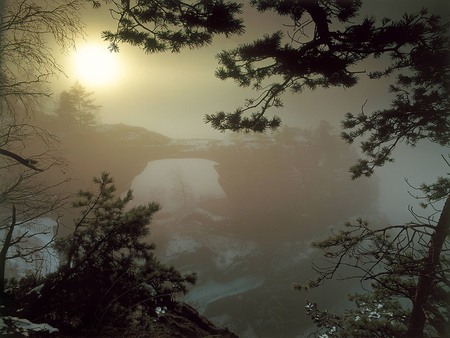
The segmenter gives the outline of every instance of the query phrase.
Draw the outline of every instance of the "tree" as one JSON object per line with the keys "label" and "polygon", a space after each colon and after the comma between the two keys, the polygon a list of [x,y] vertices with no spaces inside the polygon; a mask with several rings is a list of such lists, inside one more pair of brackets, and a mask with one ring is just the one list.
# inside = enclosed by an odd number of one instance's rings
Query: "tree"
{"label": "tree", "polygon": [[[20,260],[28,264],[34,262],[34,264],[43,259],[57,231],[51,227],[42,228],[42,218],[47,216],[58,217],[57,212],[66,202],[69,195],[60,190],[62,184],[69,180],[59,175],[59,170],[67,164],[57,151],[54,137],[44,130],[28,123],[14,123],[0,126],[0,147],[12,154],[8,156],[0,156],[0,298],[3,306],[5,301],[4,292],[7,262]],[[49,180],[41,176],[45,172],[51,174],[54,179]],[[51,238],[49,242],[44,243],[39,239],[45,236]],[[20,113],[17,110],[15,117]],[[23,161],[28,161],[24,165]]]}
{"label": "tree", "polygon": [[[388,18],[378,19],[371,17],[360,18],[359,12],[362,0],[339,1],[335,0],[278,1],[254,0],[250,4],[261,12],[273,12],[292,21],[281,30],[229,51],[223,51],[218,56],[220,67],[215,74],[222,80],[232,79],[244,87],[251,87],[260,94],[232,113],[220,112],[206,115],[205,120],[218,130],[240,130],[261,132],[279,127],[281,121],[277,116],[270,118],[266,116],[270,109],[282,107],[282,94],[288,91],[299,93],[307,89],[335,87],[351,87],[356,86],[363,75],[375,80],[387,77],[396,79],[389,88],[393,94],[392,107],[367,114],[364,110],[358,115],[349,113],[342,123],[344,128],[351,130],[341,135],[350,143],[359,137],[369,134],[369,139],[363,143],[361,149],[367,158],[360,161],[352,169],[354,176],[370,175],[375,167],[392,160],[392,151],[400,141],[414,146],[418,140],[428,138],[441,145],[448,145],[450,125],[448,114],[448,48],[447,23],[442,23],[438,16],[429,14],[425,9],[415,14],[406,14],[399,20],[395,21]],[[176,42],[180,27],[189,31],[189,23],[182,20],[191,15],[208,18],[208,13],[220,17],[221,31],[212,30],[211,33],[243,33],[243,22],[234,18],[240,11],[240,6],[232,2],[196,3],[192,5],[172,3],[147,1],[130,6],[130,1],[125,1],[113,8],[118,21],[116,33],[104,33],[104,38],[111,43],[111,49],[117,49],[117,43],[128,43],[139,46],[147,52],[157,52],[169,49],[176,51],[185,46],[194,47],[188,41],[189,34],[179,34],[187,40],[177,46]],[[366,71],[367,61],[373,59],[379,60],[371,71]],[[192,22],[209,22],[197,19]],[[160,47],[150,47],[152,43]],[[374,125],[380,126],[376,131]]]}
{"label": "tree", "polygon": [[[328,331],[333,327],[336,336],[364,336],[360,333],[355,335],[355,329],[368,331],[370,321],[370,331],[373,336],[386,337],[400,337],[446,336],[449,332],[450,316],[448,305],[450,299],[449,288],[450,282],[448,273],[450,265],[448,254],[450,250],[448,241],[449,213],[450,204],[446,195],[446,202],[439,220],[428,219],[427,222],[412,222],[407,224],[373,227],[361,219],[354,222],[348,222],[343,229],[322,240],[313,243],[313,247],[322,251],[329,264],[314,267],[318,273],[317,279],[308,282],[307,286],[295,285],[299,289],[317,287],[329,279],[337,278],[339,271],[346,270],[345,279],[354,278],[359,279],[366,293],[353,295],[350,299],[356,303],[357,309],[347,311],[345,316],[338,316],[321,311],[322,315],[317,317],[317,306],[312,303],[308,305],[308,311],[315,322]],[[365,316],[366,322],[360,321]]]}
{"label": "tree", "polygon": [[[351,169],[353,178],[372,175],[375,168],[393,160],[392,152],[401,141],[414,147],[419,140],[428,139],[442,146],[448,146],[450,142],[449,96],[448,89],[449,67],[448,57],[449,53],[448,27],[438,16],[429,14],[425,9],[415,14],[406,14],[399,20],[367,18],[358,18],[361,0],[345,1],[270,1],[254,0],[250,3],[261,12],[272,11],[293,21],[284,32],[280,31],[234,49],[220,53],[218,58],[221,65],[216,74],[221,79],[234,79],[240,86],[252,88],[260,94],[232,113],[220,112],[206,116],[206,122],[219,130],[240,130],[261,132],[279,127],[281,120],[277,117],[267,118],[269,109],[282,107],[281,95],[289,90],[295,93],[319,87],[354,87],[364,73],[374,80],[386,77],[394,80],[390,88],[393,98],[390,107],[368,114],[364,109],[357,115],[349,113],[342,123],[344,130],[342,137],[350,143],[360,138],[365,138],[360,147],[364,156]],[[439,295],[448,295],[448,267],[446,257],[450,224],[449,178],[440,178],[436,184],[424,188],[430,204],[436,201],[436,192],[440,192],[439,199],[445,200],[439,219],[373,229],[365,222],[348,223],[346,229],[315,245],[329,258],[335,258],[334,264],[322,271],[312,286],[320,284],[325,278],[334,278],[337,270],[344,264],[363,271],[359,278],[372,281],[373,295],[380,294],[410,299],[411,309],[402,331],[410,337],[423,336],[424,331],[441,334],[447,321],[445,308],[440,307]],[[362,70],[370,58],[378,59],[377,68],[368,72]]]}
{"label": "tree", "polygon": [[[62,69],[55,57],[49,45],[52,39],[63,51],[73,44],[76,37],[82,34],[78,13],[81,5],[81,1],[57,1],[52,4],[37,4],[31,0],[22,0],[7,3],[2,7],[0,26],[0,121],[2,126],[0,156],[9,158],[29,168],[39,171],[36,160],[27,156],[22,155],[20,151],[14,151],[8,148],[9,141],[19,139],[13,134],[17,130],[23,130],[24,126],[28,126],[36,132],[42,131],[29,124],[35,108],[39,106],[39,99],[51,95],[45,86],[53,75],[62,73]],[[38,139],[46,133],[37,134]]]}
{"label": "tree", "polygon": [[[246,130],[263,131],[269,128],[277,128],[280,124],[279,117],[267,118],[266,114],[270,108],[282,106],[281,95],[288,90],[298,93],[306,89],[337,86],[351,87],[357,84],[366,67],[363,62],[372,57],[389,60],[387,63],[380,62],[379,68],[368,73],[369,77],[376,79],[396,73],[402,72],[394,91],[400,96],[404,94],[400,88],[405,84],[418,85],[410,82],[411,78],[408,74],[411,70],[421,72],[426,82],[423,87],[442,98],[442,91],[434,91],[428,87],[430,75],[436,78],[439,87],[444,79],[441,70],[447,67],[447,58],[446,25],[442,24],[437,16],[427,14],[426,9],[415,15],[405,15],[401,20],[395,21],[386,18],[378,21],[374,18],[366,18],[358,20],[358,11],[362,2],[358,0],[352,1],[263,1],[255,0],[251,3],[261,12],[272,11],[292,21],[285,32],[280,31],[229,51],[224,51],[217,56],[221,65],[216,74],[221,79],[233,79],[242,87],[250,86],[261,93],[257,98],[248,100],[247,104],[232,113],[221,112],[206,116],[206,121],[218,130]],[[449,123],[439,108],[424,121],[415,114],[398,118],[403,127],[395,135],[400,135],[411,127],[423,134],[430,133],[433,126],[441,122],[446,122],[440,131],[445,134]],[[437,97],[426,95],[423,100]]]}
{"label": "tree", "polygon": [[44,316],[52,318],[61,328],[81,333],[85,330],[100,330],[106,326],[120,327],[129,325],[131,318],[139,319],[138,312],[144,317],[148,316],[153,317],[172,308],[177,304],[176,295],[187,293],[187,285],[195,282],[195,274],[181,274],[172,267],[161,264],[154,255],[155,245],[148,242],[149,231],[148,226],[154,213],[159,210],[159,205],[153,203],[128,209],[127,205],[133,197],[130,190],[123,198],[114,196],[115,188],[109,173],[102,173],[101,177],[93,179],[99,189],[95,192],[80,190],[78,198],[74,203],[75,207],[81,208],[80,217],[76,220],[73,233],[65,238],[58,239],[56,246],[63,260],[57,272],[45,279],[38,299],[27,297],[21,302],[31,302],[27,307],[28,316],[32,318]]}
{"label": "tree", "polygon": [[[397,80],[390,88],[394,98],[390,108],[367,114],[364,110],[356,116],[348,113],[342,127],[351,131],[341,133],[350,144],[359,138],[367,137],[361,144],[362,153],[366,156],[350,169],[354,178],[373,175],[374,168],[393,160],[392,151],[400,141],[412,146],[424,138],[448,147],[450,128],[448,90],[448,39],[445,25],[424,10],[413,16],[406,15],[398,22],[383,19],[381,27],[376,28],[374,19],[366,19],[359,25],[353,25],[332,33],[326,23],[334,16],[339,22],[341,13],[325,6],[320,12],[321,3],[309,2],[299,13],[308,13],[315,24],[314,38],[301,46],[290,60],[297,62],[288,72],[281,56],[293,46],[281,46],[281,35],[277,35],[220,55],[224,66],[217,74],[224,78],[232,77],[244,85],[252,84],[258,89],[264,80],[276,74],[284,76],[285,83],[269,86],[258,100],[232,114],[220,113],[207,118],[217,129],[241,129],[262,131],[269,127],[278,127],[278,118],[268,120],[263,116],[270,106],[280,106],[279,95],[288,88],[298,91],[305,87],[356,84],[356,75],[347,68],[371,55],[380,57],[389,51],[390,62],[385,68],[368,74],[374,79],[397,73]],[[421,337],[425,334],[445,335],[448,330],[449,316],[446,304],[449,298],[448,255],[448,238],[450,226],[450,180],[441,176],[435,184],[422,186],[429,205],[440,200],[444,203],[438,219],[433,218],[405,224],[374,228],[362,220],[347,223],[344,229],[313,245],[322,251],[331,264],[317,269],[319,278],[309,282],[306,287],[316,287],[328,279],[335,278],[342,268],[353,268],[358,273],[346,274],[346,278],[359,278],[370,291],[362,308],[370,300],[373,306],[386,306],[386,297],[410,300],[410,308],[394,303],[399,310],[393,313],[394,321],[371,323],[371,335],[375,332],[383,336]],[[356,313],[350,311],[345,320],[314,311],[310,312],[320,325],[326,327],[330,335],[355,335]],[[341,71],[330,74],[322,69],[304,67],[309,55],[350,57]],[[254,67],[261,60],[271,58],[276,61],[265,69]],[[242,117],[243,113],[260,106],[261,110],[248,118]],[[287,10],[266,2],[260,9]],[[318,13],[326,14],[327,21],[319,21]],[[299,35],[300,21],[295,26]],[[357,300],[364,296],[356,295],[353,299]]]}
{"label": "tree", "polygon": [[[384,19],[378,22],[373,17],[354,24],[361,1],[303,1],[299,2],[279,1],[252,1],[260,11],[272,10],[281,15],[291,17],[293,23],[287,39],[279,32],[233,50],[223,52],[218,56],[222,67],[216,72],[220,79],[233,78],[240,86],[251,86],[261,94],[233,113],[220,112],[206,117],[206,121],[218,130],[262,131],[280,126],[280,118],[267,119],[266,114],[270,107],[282,107],[281,94],[287,90],[298,92],[308,88],[336,86],[351,87],[358,83],[358,66],[369,57],[388,59],[380,63],[382,67],[367,74],[373,79],[396,75],[396,80],[389,88],[393,95],[391,107],[368,114],[364,110],[356,116],[349,113],[343,122],[343,128],[348,130],[341,135],[350,143],[361,137],[368,137],[360,145],[365,157],[350,169],[354,178],[373,175],[374,168],[393,160],[392,151],[400,141],[413,146],[420,140],[428,139],[442,146],[448,146],[450,141],[449,94],[448,89],[449,67],[449,43],[446,25],[438,17],[423,10],[416,14],[403,16],[399,21]],[[323,241],[318,241],[315,246],[324,251],[325,257],[334,258],[333,265],[320,271],[319,278],[312,286],[319,285],[325,278],[335,278],[337,269],[345,264],[362,271],[359,279],[372,281],[373,295],[379,294],[405,298],[411,300],[411,310],[402,333],[409,337],[422,337],[425,331],[440,334],[448,330],[448,313],[440,298],[448,299],[448,261],[446,257],[450,224],[450,198],[449,179],[441,177],[432,187],[423,186],[430,204],[441,198],[444,203],[439,219],[374,229],[361,220],[355,224],[348,223],[347,228]],[[270,78],[277,82],[267,84]]]}
{"label": "tree", "polygon": [[[47,214],[59,208],[63,203],[61,197],[53,198],[54,200],[47,200],[45,207],[41,204],[41,210],[34,209],[34,214],[28,219],[17,219],[17,210],[14,204],[12,206],[11,216],[1,219],[0,230],[4,236],[1,241],[0,258],[0,293],[2,300],[1,304],[4,306],[5,297],[6,273],[7,262],[15,260],[21,260],[26,263],[34,263],[36,268],[35,275],[49,273],[52,253],[51,246],[58,233],[59,222],[56,220],[56,228],[51,225],[41,224],[45,221],[40,218],[39,212]],[[43,240],[44,236],[50,239],[47,241]]]}
{"label": "tree", "polygon": [[28,261],[36,259],[36,253],[47,248],[49,244],[37,246],[31,243],[43,232],[30,230],[18,234],[17,229],[26,227],[62,206],[66,199],[57,189],[65,179],[55,183],[45,183],[38,174],[64,165],[65,161],[56,152],[56,138],[45,130],[35,125],[33,119],[43,98],[49,96],[50,92],[45,87],[51,76],[63,72],[50,47],[51,42],[55,42],[63,50],[72,45],[76,37],[82,33],[82,27],[78,17],[81,1],[55,1],[51,3],[39,3],[29,0],[1,2],[0,25],[0,227],[2,237],[0,241],[0,300],[4,302],[4,282],[6,262],[11,259],[18,258]]}
{"label": "tree", "polygon": [[36,102],[34,99],[51,94],[44,86],[52,76],[62,73],[62,69],[49,45],[50,41],[54,41],[63,51],[73,45],[75,38],[82,34],[82,27],[78,13],[82,5],[82,1],[55,1],[51,4],[37,3],[32,0],[22,0],[12,2],[2,3],[3,8],[1,13],[0,32],[1,41],[0,50],[1,63],[0,80],[1,115],[3,116],[9,111],[13,113],[15,102],[19,101],[24,105],[31,108]]}
{"label": "tree", "polygon": [[95,125],[96,115],[101,106],[93,104],[95,99],[91,98],[94,92],[89,92],[78,82],[68,89],[70,90],[64,91],[60,94],[59,104],[56,110],[56,114],[65,124],[78,123],[82,127],[89,127]]}
{"label": "tree", "polygon": [[[296,284],[294,288],[303,289],[320,286],[328,279],[336,279],[342,270],[346,271],[344,279],[357,278],[367,293],[353,295],[349,298],[356,303],[356,310],[348,310],[344,316],[331,314],[326,311],[320,311],[315,303],[308,303],[307,311],[315,323],[330,336],[353,336],[364,337],[370,329],[370,336],[389,337],[403,337],[446,336],[450,333],[450,313],[448,306],[450,299],[450,263],[448,256],[450,249],[449,241],[450,229],[450,177],[438,177],[436,183],[420,185],[422,195],[414,197],[425,200],[421,204],[422,208],[432,207],[433,213],[428,217],[422,217],[411,211],[416,220],[405,224],[382,226],[372,226],[366,221],[359,219],[355,222],[347,222],[344,228],[334,233],[326,239],[313,242],[313,247],[321,250],[328,264],[314,267],[319,276],[305,285]],[[384,127],[375,124],[371,127],[374,131],[372,135],[379,135],[378,130]],[[352,170],[356,176],[362,172]],[[352,169],[362,166],[361,162]],[[374,168],[365,174],[369,176]],[[417,137],[413,134],[407,137]],[[368,141],[368,146],[374,145]]]}
{"label": "tree", "polygon": [[[118,51],[120,43],[127,43],[140,47],[147,53],[151,53],[169,51],[178,52],[183,48],[197,48],[210,44],[214,35],[223,34],[227,36],[234,34],[242,34],[244,30],[242,20],[234,17],[241,13],[241,5],[233,1],[219,0],[207,1],[203,0],[186,2],[180,1],[153,1],[149,0],[133,2],[129,0],[119,2],[113,2],[110,9],[113,18],[117,20],[117,28],[115,32],[105,31],[102,35],[104,39],[110,42],[110,50]],[[91,1],[96,8],[100,6],[100,1]]]}
{"label": "tree", "polygon": [[[60,190],[61,185],[69,179],[60,177],[59,171],[67,162],[57,153],[55,137],[44,130],[28,123],[20,123],[16,122],[0,126],[0,147],[13,155],[7,156],[0,156],[0,292],[2,304],[6,300],[4,296],[5,277],[7,262],[21,260],[27,263],[36,263],[42,259],[51,242],[44,243],[38,239],[44,235],[54,239],[57,229],[49,228],[41,228],[42,218],[46,216],[58,217],[56,213],[67,201],[68,195]],[[41,176],[45,171],[55,178],[50,180]],[[17,108],[14,117],[19,117],[20,112]],[[28,161],[24,165],[23,161]]]}

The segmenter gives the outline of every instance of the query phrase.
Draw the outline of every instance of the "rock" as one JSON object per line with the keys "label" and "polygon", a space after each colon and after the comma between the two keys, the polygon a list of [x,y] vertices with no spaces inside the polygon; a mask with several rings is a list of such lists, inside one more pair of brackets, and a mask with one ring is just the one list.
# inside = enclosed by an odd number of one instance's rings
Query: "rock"
{"label": "rock", "polygon": [[217,328],[214,324],[204,317],[203,317],[192,307],[183,303],[179,303],[173,311],[167,313],[159,317],[158,322],[164,326],[164,328],[169,330],[167,336],[160,336],[161,338],[165,337],[170,338],[178,338],[194,337],[192,338],[209,337],[237,338],[239,337],[225,328]]}

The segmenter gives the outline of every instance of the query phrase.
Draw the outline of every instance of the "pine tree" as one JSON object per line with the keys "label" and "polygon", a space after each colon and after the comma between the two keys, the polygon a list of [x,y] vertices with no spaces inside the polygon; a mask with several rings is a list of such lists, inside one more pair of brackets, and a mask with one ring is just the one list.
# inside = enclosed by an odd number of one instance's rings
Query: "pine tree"
{"label": "pine tree", "polygon": [[[222,34],[228,37],[233,34],[240,34],[244,33],[244,27],[241,19],[235,17],[241,13],[241,5],[234,1],[216,0],[205,1],[203,0],[186,3],[181,1],[141,1],[133,2],[129,0],[118,2],[113,2],[110,9],[113,17],[117,22],[117,31],[105,31],[102,35],[104,39],[110,42],[110,49],[118,52],[120,43],[127,43],[138,46],[147,53],[153,53],[169,51],[178,52],[183,48],[198,48],[210,44],[214,36]],[[101,6],[100,1],[90,0],[96,8]]]}
{"label": "pine tree", "polygon": [[431,217],[422,220],[417,216],[417,222],[380,227],[372,226],[361,218],[354,222],[347,222],[344,228],[335,232],[326,239],[313,242],[313,246],[322,252],[327,264],[314,267],[319,276],[303,285],[295,283],[294,287],[301,290],[322,285],[326,280],[338,278],[339,271],[346,269],[345,279],[358,278],[366,292],[349,297],[356,303],[357,310],[347,310],[345,315],[334,315],[324,311],[319,311],[314,303],[307,304],[307,312],[319,328],[328,332],[332,327],[334,336],[344,337],[354,335],[363,337],[362,332],[370,332],[373,337],[402,337],[447,336],[450,331],[450,312],[448,306],[450,299],[449,285],[450,281],[448,272],[450,267],[449,253],[450,215],[449,179],[440,178],[436,184],[428,185],[423,184],[421,188],[426,199],[424,206],[434,206],[439,200],[445,203],[438,219]]}
{"label": "pine tree", "polygon": [[92,97],[95,92],[89,92],[77,81],[69,90],[63,91],[60,95],[59,103],[55,113],[67,127],[67,124],[77,125],[81,127],[90,127],[96,124],[97,114],[101,106],[94,104],[94,100]]}
{"label": "pine tree", "polygon": [[127,205],[132,199],[131,190],[123,197],[115,197],[115,188],[109,173],[102,173],[101,177],[93,179],[99,189],[95,192],[81,190],[74,206],[82,209],[80,217],[76,220],[74,232],[65,238],[59,239],[55,245],[64,260],[57,272],[47,278],[41,291],[41,297],[37,299],[24,299],[29,302],[28,318],[39,316],[53,318],[56,326],[66,330],[79,333],[86,329],[90,332],[100,331],[105,327],[129,327],[132,318],[157,317],[159,312],[168,311],[177,304],[176,295],[187,293],[187,285],[195,282],[195,274],[183,275],[172,267],[161,264],[154,254],[155,246],[149,240],[149,224],[154,213],[160,209],[156,202],[128,209]]}
{"label": "pine tree", "polygon": [[[253,88],[257,95],[247,100],[246,104],[229,113],[223,111],[206,116],[206,122],[221,131],[230,130],[261,131],[278,128],[281,122],[280,118],[267,116],[272,109],[282,107],[282,97],[285,92],[300,93],[305,90],[313,90],[317,88],[342,87],[347,88],[356,86],[363,76],[376,80],[384,77],[393,78],[391,89],[395,94],[391,108],[364,117],[349,115],[345,121],[345,127],[356,128],[362,132],[374,124],[383,124],[383,132],[378,139],[383,145],[383,136],[389,140],[397,140],[409,134],[407,141],[413,143],[420,137],[430,137],[442,143],[448,140],[449,123],[446,112],[448,108],[448,49],[447,26],[438,16],[429,14],[425,9],[416,14],[405,14],[399,21],[387,18],[363,17],[359,14],[362,0],[333,1],[277,1],[255,0],[250,3],[260,12],[272,12],[291,22],[276,32],[230,50],[221,52],[218,56],[220,66],[216,74],[221,80],[232,79],[240,86]],[[367,66],[365,62],[374,58],[384,62],[376,62],[374,71],[366,72]],[[387,149],[383,149],[375,160],[379,164],[386,156]],[[367,153],[371,158],[377,150],[368,148]],[[437,104],[431,110],[432,103]]]}

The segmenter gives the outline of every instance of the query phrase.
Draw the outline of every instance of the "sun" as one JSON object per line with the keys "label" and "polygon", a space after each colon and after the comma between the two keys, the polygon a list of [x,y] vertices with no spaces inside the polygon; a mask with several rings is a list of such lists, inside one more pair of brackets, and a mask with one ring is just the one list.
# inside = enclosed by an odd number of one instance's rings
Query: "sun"
{"label": "sun", "polygon": [[119,70],[118,54],[111,52],[103,45],[97,44],[87,44],[78,47],[73,57],[74,68],[77,79],[83,84],[91,86],[104,86],[109,85],[118,80]]}

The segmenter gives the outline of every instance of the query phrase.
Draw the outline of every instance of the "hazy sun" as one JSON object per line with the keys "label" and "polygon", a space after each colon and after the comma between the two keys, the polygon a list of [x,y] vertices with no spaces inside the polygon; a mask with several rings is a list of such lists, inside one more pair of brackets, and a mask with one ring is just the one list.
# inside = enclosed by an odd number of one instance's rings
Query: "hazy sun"
{"label": "hazy sun", "polygon": [[77,49],[74,55],[74,65],[77,78],[82,84],[93,86],[102,86],[110,84],[118,79],[119,69],[118,57],[116,53],[111,53],[105,46],[93,44],[87,44],[77,48]]}

